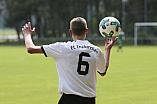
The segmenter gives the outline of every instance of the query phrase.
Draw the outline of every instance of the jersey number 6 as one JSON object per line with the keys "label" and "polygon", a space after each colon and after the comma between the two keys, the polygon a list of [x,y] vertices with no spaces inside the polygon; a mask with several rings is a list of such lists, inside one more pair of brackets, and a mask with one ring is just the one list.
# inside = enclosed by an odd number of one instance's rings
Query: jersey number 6
{"label": "jersey number 6", "polygon": [[[85,57],[90,57],[89,53],[81,52],[79,55],[79,59],[77,71],[79,75],[87,75],[89,70],[89,63],[85,61],[82,61],[82,57],[84,56]],[[84,71],[81,70],[81,65],[84,65],[86,67]]]}

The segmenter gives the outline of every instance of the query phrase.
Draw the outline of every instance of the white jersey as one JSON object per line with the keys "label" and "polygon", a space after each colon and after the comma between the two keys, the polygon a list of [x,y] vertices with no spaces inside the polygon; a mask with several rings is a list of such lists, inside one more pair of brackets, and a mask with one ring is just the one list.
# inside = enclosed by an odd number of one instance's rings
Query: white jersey
{"label": "white jersey", "polygon": [[85,97],[96,97],[96,86],[97,78],[96,74],[97,68],[99,72],[102,73],[105,71],[105,57],[103,53],[100,48],[92,44],[86,40],[75,40],[77,41],[69,42],[59,42],[52,44],[48,45],[44,45],[43,44],[42,49],[46,57],[52,57],[56,62],[58,73],[59,80],[59,84],[58,93],[63,94],[63,93],[68,94],[73,94]]}

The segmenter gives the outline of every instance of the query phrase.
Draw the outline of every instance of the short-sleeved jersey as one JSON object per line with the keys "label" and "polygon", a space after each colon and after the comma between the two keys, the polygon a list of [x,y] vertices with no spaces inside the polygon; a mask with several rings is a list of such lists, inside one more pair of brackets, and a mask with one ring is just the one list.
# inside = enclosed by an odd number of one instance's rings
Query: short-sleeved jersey
{"label": "short-sleeved jersey", "polygon": [[77,41],[69,42],[59,42],[52,44],[48,45],[44,45],[43,44],[42,49],[46,57],[51,57],[56,61],[57,71],[58,69],[59,84],[58,93],[63,94],[63,93],[68,94],[73,94],[85,97],[96,97],[96,86],[97,78],[96,74],[97,68],[99,72],[102,73],[105,71],[105,57],[103,53],[100,48],[92,44],[86,40],[75,40]]}

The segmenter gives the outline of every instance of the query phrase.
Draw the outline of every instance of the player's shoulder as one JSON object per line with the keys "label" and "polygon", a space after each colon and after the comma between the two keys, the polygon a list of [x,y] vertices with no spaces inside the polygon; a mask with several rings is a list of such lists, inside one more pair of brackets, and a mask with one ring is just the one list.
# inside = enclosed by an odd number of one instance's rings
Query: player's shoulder
{"label": "player's shoulder", "polygon": [[66,45],[70,43],[70,41],[66,42],[57,42],[53,44],[60,45]]}
{"label": "player's shoulder", "polygon": [[98,50],[101,50],[100,47],[97,46],[91,43],[90,42],[90,46]]}
{"label": "player's shoulder", "polygon": [[93,44],[89,42],[89,44],[88,44],[90,47],[90,49],[93,49],[97,51],[97,53],[103,53],[101,49],[100,50],[100,46],[99,48],[98,46]]}
{"label": "player's shoulder", "polygon": [[54,43],[55,45],[59,47],[66,48],[68,47],[72,44],[74,43],[72,41],[68,41],[66,42],[58,42]]}
{"label": "player's shoulder", "polygon": [[97,45],[95,45],[89,42],[89,44],[87,44],[95,48],[100,49]]}
{"label": "player's shoulder", "polygon": [[42,45],[45,46],[52,48],[60,48],[64,47],[67,43],[68,42],[54,42],[56,43],[52,43],[47,45]]}

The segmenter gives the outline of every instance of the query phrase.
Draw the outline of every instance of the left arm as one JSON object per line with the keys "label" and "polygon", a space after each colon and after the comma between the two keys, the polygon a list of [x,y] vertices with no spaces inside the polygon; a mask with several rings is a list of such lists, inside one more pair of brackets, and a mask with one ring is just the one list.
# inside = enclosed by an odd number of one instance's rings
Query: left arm
{"label": "left arm", "polygon": [[22,29],[25,39],[25,43],[27,50],[27,52],[31,54],[38,53],[43,53],[42,48],[41,50],[41,46],[35,46],[32,40],[31,35],[33,35],[34,31],[35,33],[35,29],[34,27],[32,31],[30,21],[27,25],[26,23],[25,25]]}

